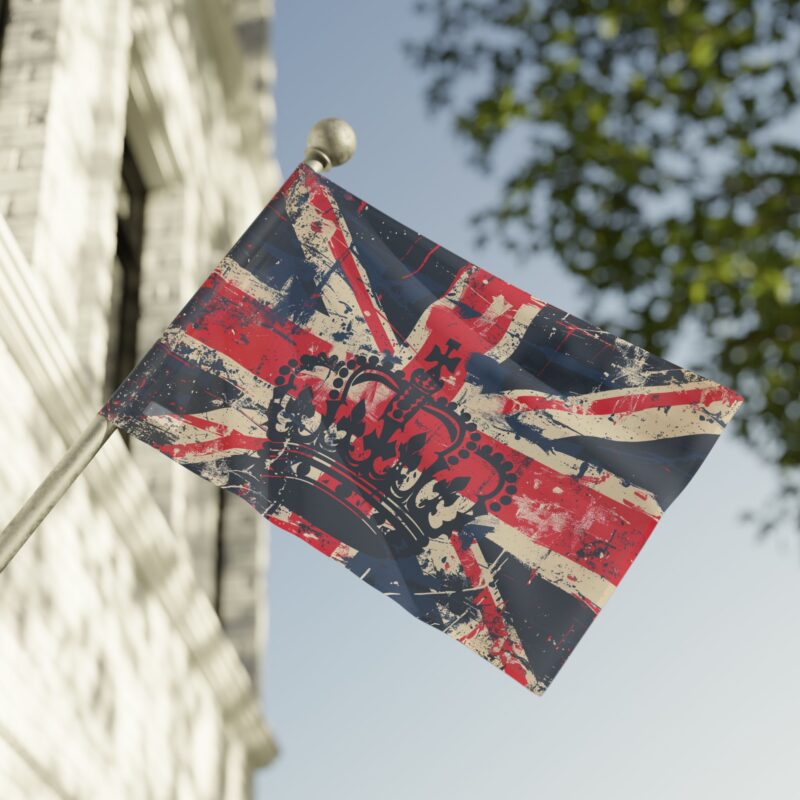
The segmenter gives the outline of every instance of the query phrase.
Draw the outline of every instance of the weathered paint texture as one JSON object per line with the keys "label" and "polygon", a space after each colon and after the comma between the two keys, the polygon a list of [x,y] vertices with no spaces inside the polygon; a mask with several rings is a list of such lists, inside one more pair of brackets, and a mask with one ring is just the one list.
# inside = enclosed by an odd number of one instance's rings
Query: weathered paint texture
{"label": "weathered paint texture", "polygon": [[536,693],[544,691],[625,573],[665,509],[687,484],[742,401],[734,392],[672,364],[541,301],[420,236],[305,167],[300,166],[103,409],[109,419],[212,482],[243,497],[263,515],[336,560],[422,620],[455,638]]}

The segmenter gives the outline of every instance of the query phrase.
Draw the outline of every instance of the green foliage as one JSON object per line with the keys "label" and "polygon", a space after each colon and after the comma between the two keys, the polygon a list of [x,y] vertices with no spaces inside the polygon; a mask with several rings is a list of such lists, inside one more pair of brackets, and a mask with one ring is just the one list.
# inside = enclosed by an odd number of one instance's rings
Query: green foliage
{"label": "green foliage", "polygon": [[505,179],[501,200],[479,216],[484,237],[491,232],[520,253],[549,248],[590,286],[624,293],[627,318],[600,320],[614,331],[657,352],[663,352],[678,329],[689,320],[699,327],[711,349],[702,368],[726,379],[747,398],[739,430],[785,467],[800,464],[800,112],[797,108],[800,79],[800,2],[735,0],[708,2],[634,0],[423,0],[419,9],[434,22],[430,38],[409,48],[430,79],[429,100],[435,108],[449,108],[460,134],[472,143],[477,161],[489,169],[509,134],[527,139],[526,156]]}

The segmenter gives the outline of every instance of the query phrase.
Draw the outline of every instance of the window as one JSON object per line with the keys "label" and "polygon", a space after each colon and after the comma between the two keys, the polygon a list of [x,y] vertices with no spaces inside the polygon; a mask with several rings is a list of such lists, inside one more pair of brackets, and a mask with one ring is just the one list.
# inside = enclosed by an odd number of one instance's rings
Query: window
{"label": "window", "polygon": [[146,193],[142,177],[126,140],[124,149],[118,207],[117,247],[116,251],[112,289],[108,355],[106,375],[106,396],[110,395],[137,363],[137,330],[140,313],[139,289],[140,285],[144,227],[144,210]]}
{"label": "window", "polygon": [[10,15],[9,0],[0,0],[0,54],[2,54],[2,47],[4,38],[5,30],[9,20]]}

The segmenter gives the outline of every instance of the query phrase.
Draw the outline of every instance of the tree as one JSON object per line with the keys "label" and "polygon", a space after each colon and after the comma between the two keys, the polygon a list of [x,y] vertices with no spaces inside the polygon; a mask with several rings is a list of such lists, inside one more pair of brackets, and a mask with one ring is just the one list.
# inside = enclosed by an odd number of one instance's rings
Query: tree
{"label": "tree", "polygon": [[678,330],[692,320],[711,346],[706,362],[696,365],[728,381],[747,398],[737,430],[786,469],[800,464],[800,138],[798,102],[800,87],[800,2],[721,0],[714,2],[631,0],[423,0],[418,9],[434,23],[429,38],[409,50],[429,77],[428,96],[431,106],[451,112],[458,132],[470,142],[477,163],[490,170],[508,137],[526,137],[527,157],[504,179],[501,199],[476,217],[484,238],[490,231],[519,253],[548,249],[593,289],[620,292],[630,313],[623,319],[593,320],[658,353],[663,353]]}

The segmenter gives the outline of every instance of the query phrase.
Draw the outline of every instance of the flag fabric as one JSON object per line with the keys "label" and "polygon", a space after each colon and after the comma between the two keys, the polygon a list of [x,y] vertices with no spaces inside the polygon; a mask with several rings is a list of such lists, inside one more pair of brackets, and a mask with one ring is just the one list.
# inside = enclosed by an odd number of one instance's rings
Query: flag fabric
{"label": "flag fabric", "polygon": [[214,271],[101,411],[110,421],[216,485],[244,498],[262,515],[340,563],[421,620],[452,636],[537,694],[547,687],[622,578],[666,508],[685,487],[742,401],[733,391],[674,365],[554,307],[446,250],[301,165]]}

